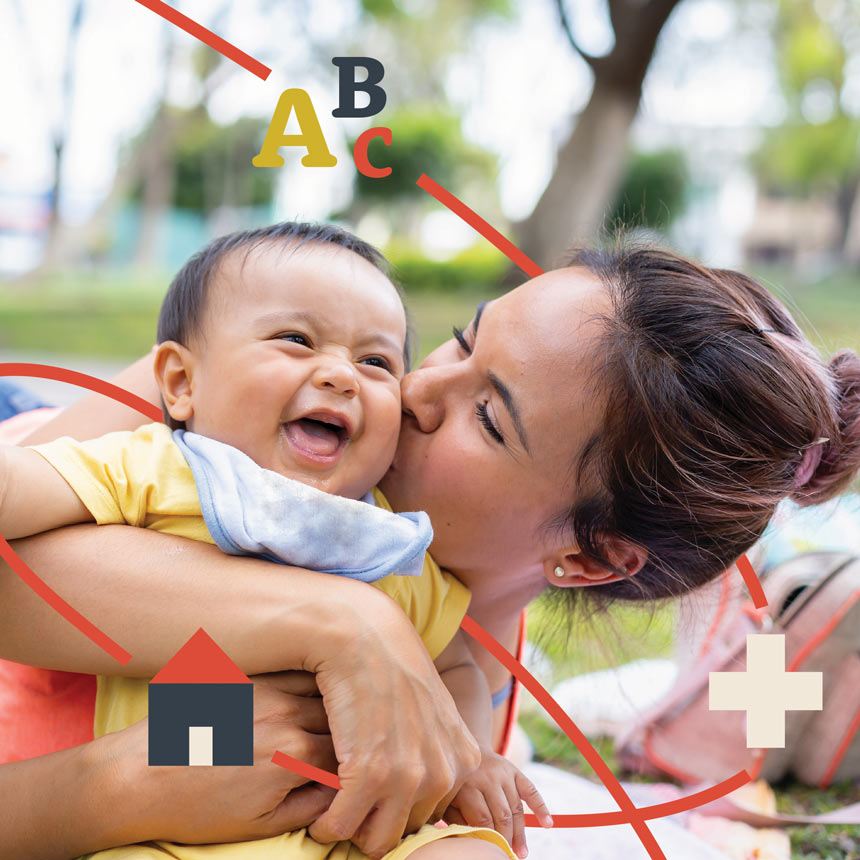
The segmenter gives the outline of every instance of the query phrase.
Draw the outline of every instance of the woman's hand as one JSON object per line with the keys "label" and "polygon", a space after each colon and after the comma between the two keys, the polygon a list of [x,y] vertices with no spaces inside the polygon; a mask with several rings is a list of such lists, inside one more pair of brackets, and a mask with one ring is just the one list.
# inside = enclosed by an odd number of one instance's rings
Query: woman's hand
{"label": "woman's hand", "polygon": [[136,820],[119,826],[134,828],[118,834],[119,841],[132,842],[155,838],[186,843],[228,842],[267,837],[309,825],[329,806],[335,791],[270,762],[276,749],[330,772],[337,766],[321,698],[316,694],[313,677],[301,672],[285,672],[254,677],[254,767],[148,767],[147,762],[147,720],[109,737],[116,739],[117,771],[126,787],[118,787],[119,799],[128,791],[138,802]]}
{"label": "woman's hand", "polygon": [[313,683],[301,673],[282,673],[254,678],[254,767],[149,767],[148,762],[148,720],[83,745],[25,761],[0,765],[0,856],[31,860],[59,860],[114,846],[158,839],[189,843],[225,842],[267,837],[308,825],[328,806],[335,792],[270,762],[276,748],[326,770],[332,770],[336,764],[320,698],[308,696]]}
{"label": "woman's hand", "polygon": [[417,633],[396,604],[380,592],[367,590],[377,604],[372,614],[364,614],[355,606],[361,622],[357,627],[347,607],[341,607],[342,629],[356,631],[348,636],[336,637],[325,654],[312,668],[324,700],[339,765],[338,774],[342,787],[329,809],[311,827],[309,833],[320,842],[351,838],[366,854],[377,859],[394,846],[404,833],[414,831],[430,819],[436,807],[453,793],[480,762],[480,749],[460,716]]}

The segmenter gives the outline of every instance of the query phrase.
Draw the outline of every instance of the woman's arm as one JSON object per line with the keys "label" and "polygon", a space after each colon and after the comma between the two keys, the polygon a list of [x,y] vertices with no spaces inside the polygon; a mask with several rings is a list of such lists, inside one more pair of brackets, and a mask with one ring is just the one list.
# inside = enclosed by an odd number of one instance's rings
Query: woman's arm
{"label": "woman's arm", "polygon": [[255,767],[202,768],[147,766],[147,720],[78,747],[28,760],[0,765],[0,856],[29,860],[63,860],[88,852],[155,838],[190,843],[243,840],[270,836],[307,825],[328,807],[333,791],[314,784],[301,787],[306,780],[270,762],[272,749],[278,749],[328,770],[336,765],[329,735],[325,734],[325,715],[320,699],[300,694],[301,681],[286,673],[255,684],[254,711]]}
{"label": "woman's arm", "polygon": [[328,811],[312,826],[311,835],[322,842],[351,837],[374,807],[374,815],[358,837],[364,852],[380,857],[407,829],[415,829],[427,820],[435,807],[479,764],[479,752],[412,625],[396,603],[379,590],[348,579],[223,554],[213,546],[125,526],[79,526],[19,541],[15,548],[30,567],[73,606],[134,656],[125,669],[50,609],[6,567],[0,568],[0,600],[6,620],[0,627],[0,657],[53,668],[107,674],[153,675],[202,626],[247,674],[298,668],[315,673],[327,712],[343,788]]}

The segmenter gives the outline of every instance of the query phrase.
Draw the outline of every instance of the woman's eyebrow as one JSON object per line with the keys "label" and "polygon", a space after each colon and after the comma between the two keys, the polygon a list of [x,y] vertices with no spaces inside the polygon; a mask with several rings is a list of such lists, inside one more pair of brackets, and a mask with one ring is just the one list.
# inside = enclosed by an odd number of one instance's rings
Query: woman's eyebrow
{"label": "woman's eyebrow", "polygon": [[489,369],[487,375],[490,383],[502,400],[506,408],[509,413],[513,424],[524,450],[531,456],[520,414],[517,404],[509,388]]}

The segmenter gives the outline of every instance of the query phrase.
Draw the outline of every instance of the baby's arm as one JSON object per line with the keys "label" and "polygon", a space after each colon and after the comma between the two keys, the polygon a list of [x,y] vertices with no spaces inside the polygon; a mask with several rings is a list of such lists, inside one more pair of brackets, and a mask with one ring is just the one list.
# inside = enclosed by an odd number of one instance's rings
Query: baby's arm
{"label": "baby's arm", "polygon": [[481,764],[466,780],[452,800],[444,817],[449,822],[494,828],[506,838],[519,857],[527,856],[522,800],[525,800],[544,826],[552,826],[552,820],[543,799],[533,784],[509,761],[493,750],[491,740],[493,718],[490,693],[486,678],[475,662],[461,629],[434,663],[456,704],[461,716],[478,742],[481,752]]}
{"label": "baby's arm", "polygon": [[7,540],[31,535],[62,526],[93,521],[93,517],[69,485],[53,467],[35,450],[4,444],[0,449],[0,534]]}

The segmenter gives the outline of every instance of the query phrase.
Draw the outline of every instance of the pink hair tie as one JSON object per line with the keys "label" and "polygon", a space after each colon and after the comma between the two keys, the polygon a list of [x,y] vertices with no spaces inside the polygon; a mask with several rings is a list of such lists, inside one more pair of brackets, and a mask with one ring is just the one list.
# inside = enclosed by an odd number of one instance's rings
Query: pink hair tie
{"label": "pink hair tie", "polygon": [[796,473],[793,488],[796,490],[800,489],[807,484],[815,472],[819,465],[823,454],[823,447],[824,443],[828,442],[830,438],[821,437],[803,449],[802,459]]}

